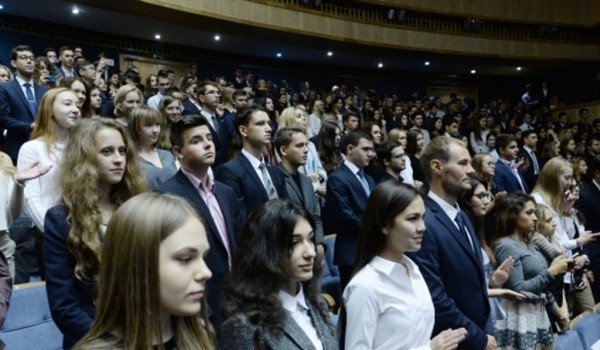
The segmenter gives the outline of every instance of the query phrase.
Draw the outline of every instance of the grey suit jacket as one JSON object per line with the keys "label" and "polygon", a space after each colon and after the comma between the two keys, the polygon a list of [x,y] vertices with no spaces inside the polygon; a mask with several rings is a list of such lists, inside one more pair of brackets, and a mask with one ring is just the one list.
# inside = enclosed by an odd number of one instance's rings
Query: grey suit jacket
{"label": "grey suit jacket", "polygon": [[313,187],[312,182],[306,175],[299,173],[300,178],[301,188],[298,188],[297,184],[294,180],[292,175],[280,164],[279,167],[284,176],[287,194],[288,194],[288,200],[300,204],[312,217],[315,222],[315,242],[318,244],[324,244],[324,234],[320,206],[318,200],[316,199]]}
{"label": "grey suit jacket", "polygon": [[[286,310],[282,324],[281,334],[275,334],[265,330],[261,335],[264,341],[263,346],[257,346],[255,342],[255,334],[257,327],[249,321],[245,314],[237,314],[227,319],[222,325],[219,334],[219,344],[218,348],[222,350],[237,350],[241,349],[248,350],[260,349],[264,350],[268,349],[277,350],[315,350],[315,348],[310,340],[296,322],[292,318]],[[335,332],[321,316],[316,307],[306,300],[309,307],[309,314],[316,329],[324,350],[338,350],[339,346]]]}

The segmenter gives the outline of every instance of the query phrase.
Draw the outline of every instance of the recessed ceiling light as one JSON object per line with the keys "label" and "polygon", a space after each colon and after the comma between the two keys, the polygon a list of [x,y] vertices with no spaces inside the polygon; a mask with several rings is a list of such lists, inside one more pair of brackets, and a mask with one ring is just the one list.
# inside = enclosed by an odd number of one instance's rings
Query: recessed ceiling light
{"label": "recessed ceiling light", "polygon": [[476,74],[478,72],[474,69],[473,69],[469,72],[472,74]]}
{"label": "recessed ceiling light", "polygon": [[220,35],[219,36],[218,34],[214,36],[214,40],[216,41],[220,41],[221,38]]}
{"label": "recessed ceiling light", "polygon": [[277,57],[279,58],[282,57],[282,53],[277,53],[276,56]]}
{"label": "recessed ceiling light", "polygon": [[72,10],[72,13],[76,15],[80,13],[80,10],[76,7],[75,6]]}
{"label": "recessed ceiling light", "polygon": [[521,71],[522,69],[523,68],[519,66],[517,67],[516,68],[517,71]]}
{"label": "recessed ceiling light", "polygon": [[430,62],[429,61],[425,61],[424,64],[425,66],[429,66],[430,64]]}
{"label": "recessed ceiling light", "polygon": [[0,10],[3,10],[4,8],[2,4],[0,4]]}
{"label": "recessed ceiling light", "polygon": [[327,54],[327,56],[331,57],[332,55],[333,57],[333,52],[332,51],[328,51]]}
{"label": "recessed ceiling light", "polygon": [[161,39],[161,35],[159,34],[155,34],[155,38],[156,40],[160,40]]}
{"label": "recessed ceiling light", "polygon": [[383,68],[383,63],[379,62],[381,63],[378,63],[377,67],[379,68]]}

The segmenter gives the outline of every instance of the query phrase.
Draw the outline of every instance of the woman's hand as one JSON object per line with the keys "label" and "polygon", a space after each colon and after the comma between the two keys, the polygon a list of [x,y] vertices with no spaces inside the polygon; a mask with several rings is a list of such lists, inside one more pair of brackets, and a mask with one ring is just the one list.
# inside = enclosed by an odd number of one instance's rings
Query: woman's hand
{"label": "woman's hand", "polygon": [[325,197],[326,195],[327,189],[326,191],[326,186],[318,186],[315,192],[321,197]]}
{"label": "woman's hand", "polygon": [[432,339],[430,343],[431,350],[450,350],[457,349],[459,344],[466,338],[467,332],[465,328],[460,328],[455,330],[449,329],[442,332]]}
{"label": "woman's hand", "polygon": [[36,161],[31,165],[27,168],[22,170],[17,170],[14,176],[14,179],[17,184],[23,184],[27,181],[37,178],[47,173],[54,165],[51,165],[44,167],[39,166],[40,161]]}
{"label": "woman's hand", "polygon": [[489,279],[489,286],[493,288],[497,288],[502,286],[506,281],[512,271],[514,262],[512,257],[509,256],[506,260],[504,260],[500,266],[490,274]]}
{"label": "woman's hand", "polygon": [[591,233],[591,231],[586,231],[580,235],[576,240],[577,244],[581,247],[587,244],[596,240],[596,238],[600,236],[600,233]]}
{"label": "woman's hand", "polygon": [[521,302],[526,300],[526,297],[522,294],[512,290],[508,289],[501,289],[501,297],[509,300]]}
{"label": "woman's hand", "polygon": [[561,255],[558,255],[552,262],[549,268],[548,267],[548,271],[551,275],[555,276],[566,273],[568,271],[569,263],[573,262],[573,259],[570,259],[565,257]]}

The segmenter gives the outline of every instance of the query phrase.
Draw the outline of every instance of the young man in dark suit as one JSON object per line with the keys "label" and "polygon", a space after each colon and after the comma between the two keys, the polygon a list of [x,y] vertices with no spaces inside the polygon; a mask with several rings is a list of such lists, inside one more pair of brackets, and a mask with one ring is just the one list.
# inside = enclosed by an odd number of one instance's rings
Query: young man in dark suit
{"label": "young man in dark suit", "polygon": [[0,85],[0,135],[5,132],[4,151],[11,157],[13,164],[17,164],[17,158],[20,147],[29,140],[30,133],[34,126],[38,107],[39,106],[43,95],[47,89],[36,84],[33,80],[33,74],[35,62],[35,57],[30,47],[25,45],[20,45],[10,50],[11,64],[16,69],[16,78],[11,82]]}
{"label": "young man in dark suit", "polygon": [[368,166],[374,152],[372,136],[364,130],[356,130],[346,135],[342,142],[341,147],[346,153],[346,159],[343,164],[332,173],[327,182],[326,204],[330,217],[334,222],[331,226],[337,228],[334,256],[334,263],[339,267],[341,288],[344,289],[349,282],[358,249],[358,238],[362,217],[367,200],[375,185],[374,179],[364,173],[364,168]]}
{"label": "young man in dark suit", "polygon": [[239,137],[243,146],[241,152],[233,159],[221,166],[217,172],[217,179],[233,188],[237,196],[245,216],[270,199],[286,199],[285,181],[281,172],[277,167],[271,167],[264,161],[261,151],[263,147],[270,144],[271,134],[270,120],[266,112],[259,106],[251,106],[237,113],[235,121],[236,133],[233,137]]}
{"label": "young man in dark suit", "polygon": [[222,321],[220,314],[220,305],[224,280],[230,271],[232,255],[235,249],[238,235],[242,228],[245,219],[241,214],[235,193],[230,187],[213,179],[210,168],[214,162],[216,153],[211,133],[208,127],[208,122],[200,116],[188,115],[172,124],[170,138],[174,152],[181,165],[179,172],[160,186],[159,191],[180,196],[188,200],[203,218],[210,248],[205,260],[212,273],[212,277],[207,283],[207,295],[208,303],[211,309],[211,321],[216,328]]}
{"label": "young man in dark suit", "polygon": [[538,136],[535,130],[528,130],[523,132],[522,137],[524,144],[523,148],[520,150],[519,154],[520,158],[525,160],[526,167],[524,168],[523,177],[529,189],[533,189],[541,171],[541,159],[537,153]]}
{"label": "young man in dark suit", "polygon": [[286,190],[289,200],[297,203],[303,206],[306,211],[310,214],[315,222],[315,239],[317,246],[317,252],[321,254],[324,252],[324,234],[320,206],[315,194],[311,179],[304,174],[298,171],[299,167],[305,165],[307,161],[308,147],[308,139],[303,130],[298,128],[283,128],[278,130],[275,140],[275,148],[281,158],[281,162],[278,166],[285,178]]}
{"label": "young man in dark suit", "polygon": [[429,288],[435,309],[435,323],[432,337],[447,329],[465,328],[468,332],[467,338],[463,341],[461,348],[479,350],[496,348],[493,325],[490,316],[490,308],[487,292],[487,284],[484,272],[481,246],[473,228],[466,214],[460,211],[456,201],[460,195],[471,188],[469,175],[474,172],[470,162],[471,158],[467,149],[461,141],[445,136],[438,136],[427,145],[421,155],[421,162],[431,190],[425,200],[426,210],[425,221],[426,231],[423,237],[421,251],[408,254],[418,265]]}
{"label": "young man in dark suit", "polygon": [[517,160],[519,149],[516,141],[513,135],[509,134],[500,134],[496,140],[496,149],[499,155],[499,159],[496,164],[494,179],[496,185],[495,189],[496,193],[505,191],[509,193],[520,191],[525,193],[529,193],[529,189],[525,180],[522,176],[515,161]]}

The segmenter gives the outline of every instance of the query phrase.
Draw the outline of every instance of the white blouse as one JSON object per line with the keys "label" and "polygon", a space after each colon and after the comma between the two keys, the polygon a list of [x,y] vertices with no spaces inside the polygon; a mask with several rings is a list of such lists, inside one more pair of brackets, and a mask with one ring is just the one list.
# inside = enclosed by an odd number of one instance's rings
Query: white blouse
{"label": "white blouse", "polygon": [[416,264],[407,257],[403,257],[402,261],[408,268],[408,276],[402,265],[376,256],[354,276],[344,291],[343,296],[347,314],[346,343],[346,348],[355,350],[366,349],[379,349],[384,350],[399,349],[430,349],[429,343],[434,325],[435,314],[434,307],[428,288]]}

